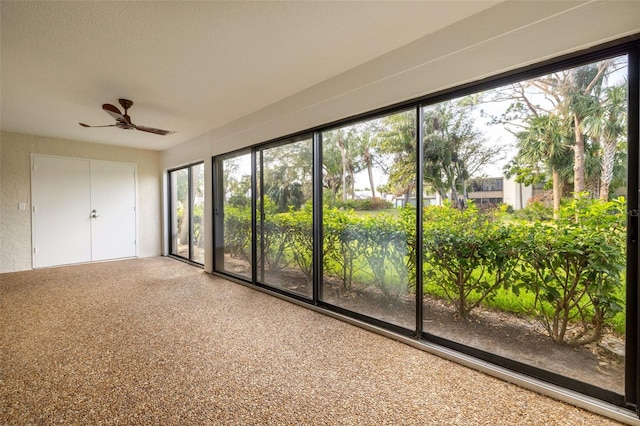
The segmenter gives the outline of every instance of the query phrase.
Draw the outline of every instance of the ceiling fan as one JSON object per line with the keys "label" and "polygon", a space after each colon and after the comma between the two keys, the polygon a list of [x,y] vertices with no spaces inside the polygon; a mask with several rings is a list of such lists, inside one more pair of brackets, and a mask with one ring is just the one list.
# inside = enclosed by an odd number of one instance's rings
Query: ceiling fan
{"label": "ceiling fan", "polygon": [[84,127],[115,127],[127,130],[137,130],[160,135],[166,135],[174,133],[174,131],[170,131],[133,124],[130,117],[127,113],[127,111],[133,104],[133,102],[127,99],[119,99],[120,105],[124,108],[124,113],[123,115],[116,106],[109,104],[103,104],[102,106],[103,110],[113,117],[116,121],[116,124],[108,125],[94,126],[83,123],[78,123]]}

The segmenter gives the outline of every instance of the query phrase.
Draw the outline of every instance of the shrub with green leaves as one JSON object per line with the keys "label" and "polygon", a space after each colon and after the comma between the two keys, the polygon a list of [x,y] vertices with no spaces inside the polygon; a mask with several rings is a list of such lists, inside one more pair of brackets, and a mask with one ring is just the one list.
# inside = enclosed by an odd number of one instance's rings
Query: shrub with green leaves
{"label": "shrub with green leaves", "polygon": [[204,239],[202,234],[204,215],[203,211],[204,207],[203,203],[196,203],[193,207],[192,220],[193,218],[193,243],[194,247],[204,248]]}
{"label": "shrub with green leaves", "polygon": [[334,207],[347,210],[351,209],[354,210],[373,210],[388,209],[393,207],[392,203],[374,196],[373,198],[358,199],[354,199],[343,201],[336,201]]}
{"label": "shrub with green leaves", "polygon": [[625,234],[625,202],[623,198],[608,202],[580,197],[561,207],[558,220],[545,222],[538,221],[520,225],[523,262],[517,273],[518,284],[513,290],[526,289],[535,294],[535,312],[553,341],[577,346],[599,340],[606,321],[622,309],[623,302],[615,296],[622,284],[620,278],[625,264],[624,248]]}
{"label": "shrub with green leaves", "polygon": [[500,221],[479,213],[477,207],[472,203],[464,210],[457,209],[447,202],[443,207],[426,207],[424,217],[424,251],[427,270],[425,274],[425,283],[436,287],[453,305],[461,318],[467,319],[473,309],[479,306],[486,300],[495,296],[496,290],[502,286],[507,288],[519,257],[515,236],[511,228]]}
{"label": "shrub with green leaves", "polygon": [[383,294],[389,301],[398,302],[411,291],[412,283],[409,279],[409,247],[407,239],[407,233],[401,221],[394,217],[386,214],[374,217],[370,216],[362,218],[360,222],[360,237],[364,248],[366,261],[372,276],[372,282]]}
{"label": "shrub with green leaves", "polygon": [[362,237],[361,226],[362,218],[356,215],[351,211],[345,211],[334,208],[332,209],[323,209],[323,254],[325,274],[332,275],[338,278],[342,282],[342,286],[346,289],[351,289],[354,275],[361,262],[359,260],[363,256],[365,244]]}
{"label": "shrub with green leaves", "polygon": [[279,271],[287,266],[286,250],[289,244],[289,236],[279,214],[267,217],[261,224],[262,232],[262,237],[259,241],[260,253],[262,256],[265,268],[270,271]]}
{"label": "shrub with green leaves", "polygon": [[229,253],[231,256],[241,258],[250,261],[251,257],[251,209],[249,206],[243,207],[241,206],[237,207],[229,205],[225,207],[224,224],[224,235],[225,253]]}
{"label": "shrub with green leaves", "polygon": [[552,206],[551,206],[539,201],[528,204],[525,208],[513,212],[513,218],[520,219],[532,221],[542,221],[549,220],[553,218],[553,210]]}
{"label": "shrub with green leaves", "polygon": [[293,261],[303,273],[309,286],[312,284],[313,254],[312,209],[312,202],[308,202],[299,210],[294,210],[292,207],[289,212],[277,214],[278,221],[285,236],[288,243],[287,247],[287,251],[293,259]]}
{"label": "shrub with green leaves", "polygon": [[[539,217],[517,220],[504,220],[505,210],[483,215],[472,202],[464,211],[449,204],[424,208],[423,237],[424,261],[420,263],[423,269],[425,291],[449,300],[461,318],[467,319],[478,306],[500,302],[496,296],[500,288],[514,293],[529,292],[533,300],[521,308],[538,318],[553,341],[575,346],[599,340],[606,324],[623,309],[624,285],[621,278],[626,261],[625,254],[626,216],[624,198],[607,202],[580,197],[562,205],[557,220]],[[335,208],[324,208],[322,254],[325,277],[334,277],[347,291],[356,288],[360,291],[372,285],[389,301],[400,301],[408,292],[415,291],[416,273],[416,209],[408,206],[397,215],[368,215]],[[296,267],[304,273],[308,285],[312,285],[313,213],[310,201],[299,210],[278,213],[265,196],[262,238],[265,265],[274,270],[285,267]],[[251,206],[235,203],[225,208],[225,251],[231,255],[249,260],[251,256]]]}
{"label": "shrub with green leaves", "polygon": [[258,210],[258,252],[266,269],[270,271],[279,271],[287,266],[286,250],[289,243],[288,234],[282,221],[282,217],[278,213],[278,206],[266,195],[261,199],[262,205]]}

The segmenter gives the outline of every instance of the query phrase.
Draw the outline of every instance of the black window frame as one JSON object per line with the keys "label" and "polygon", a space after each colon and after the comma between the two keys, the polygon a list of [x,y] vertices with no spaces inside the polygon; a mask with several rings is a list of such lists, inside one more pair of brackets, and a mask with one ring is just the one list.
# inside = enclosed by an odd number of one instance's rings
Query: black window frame
{"label": "black window frame", "polygon": [[[169,246],[168,255],[179,260],[204,268],[204,262],[198,262],[193,259],[193,232],[194,228],[192,206],[193,208],[193,178],[192,167],[201,165],[204,166],[204,161],[199,161],[167,170],[167,179],[168,221],[168,226]],[[172,226],[174,213],[172,210],[173,199],[172,195],[173,191],[172,180],[171,176],[173,172],[181,171],[182,170],[187,170],[187,177],[188,181],[187,192],[187,201],[189,209],[188,220],[189,245],[188,258],[172,252],[173,239]]]}
{"label": "black window frame", "polygon": [[[255,158],[254,149],[248,147],[232,151],[216,156],[212,157],[211,162],[212,170],[211,174],[212,182],[212,205],[213,213],[212,228],[210,232],[213,243],[213,272],[243,283],[255,283],[257,272],[255,266],[256,259],[255,256],[256,210],[256,202],[255,198],[256,182]],[[251,191],[252,195],[251,206],[251,224],[252,263],[251,267],[252,271],[250,279],[242,275],[219,269],[219,265],[224,264],[224,210],[223,212],[225,194],[221,191],[216,190],[222,183],[224,170],[219,164],[226,160],[238,157],[245,155],[251,155]],[[223,232],[216,232],[219,228]]]}
{"label": "black window frame", "polygon": [[[215,200],[217,185],[216,162],[219,158],[232,156],[236,151],[252,152],[252,195],[256,194],[255,163],[255,152],[266,146],[283,143],[309,134],[313,136],[314,264],[314,283],[313,298],[309,300],[287,292],[269,287],[270,292],[349,317],[386,330],[443,347],[488,363],[592,397],[638,413],[640,389],[640,316],[638,218],[640,214],[638,195],[640,176],[640,144],[639,137],[640,107],[640,33],[631,36],[461,85],[320,125],[232,152],[213,157],[213,193]],[[626,254],[627,300],[625,386],[624,395],[564,376],[544,370],[433,335],[422,330],[422,286],[416,286],[416,326],[414,330],[408,330],[386,322],[324,303],[321,299],[322,283],[322,207],[322,132],[414,108],[417,114],[417,193],[422,194],[423,174],[421,165],[423,150],[422,126],[423,108],[438,103],[536,77],[622,55],[626,55],[628,59],[628,125],[627,140],[628,158],[627,233]],[[257,282],[254,263],[252,280],[232,275],[216,269],[214,261],[214,273],[257,287],[266,287]],[[422,236],[422,209],[417,209],[416,237]],[[254,262],[256,237],[255,230],[255,196],[253,196],[253,224]],[[422,244],[417,240],[417,257],[422,260]],[[422,282],[421,268],[417,268],[417,282]],[[214,219],[213,233],[215,238],[217,223]],[[417,202],[424,204],[421,197]]]}
{"label": "black window frame", "polygon": [[[289,292],[276,286],[271,285],[263,281],[259,276],[258,265],[262,266],[263,260],[260,253],[263,243],[263,236],[258,234],[258,217],[264,218],[264,213],[258,214],[258,201],[256,196],[252,196],[252,201],[253,207],[252,214],[253,218],[252,255],[254,262],[252,283],[257,286],[306,302],[314,302],[313,289],[310,297],[304,295],[299,293]],[[293,137],[279,139],[271,142],[258,145],[252,148],[252,193],[264,197],[263,188],[258,188],[258,182],[263,183],[263,167],[260,168],[261,175],[259,179],[256,165],[259,161],[262,165],[262,151],[307,140],[311,140],[312,146],[311,172],[312,180],[315,180],[315,159],[316,153],[313,145],[314,137],[314,132],[298,133]],[[315,194],[316,190],[314,186],[311,199],[315,209]],[[315,259],[312,258],[313,268],[315,271]],[[313,244],[315,247],[315,237],[311,237],[314,241]],[[263,198],[260,204],[264,202]]]}

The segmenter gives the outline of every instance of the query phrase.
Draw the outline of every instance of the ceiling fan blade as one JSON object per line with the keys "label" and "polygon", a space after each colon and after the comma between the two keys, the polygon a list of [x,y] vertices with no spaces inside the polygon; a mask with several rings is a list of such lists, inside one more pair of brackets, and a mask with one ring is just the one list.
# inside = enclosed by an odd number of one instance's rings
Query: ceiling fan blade
{"label": "ceiling fan blade", "polygon": [[142,131],[156,134],[161,135],[167,135],[175,133],[174,131],[171,131],[159,129],[143,126],[136,125],[135,128],[138,130]]}
{"label": "ceiling fan blade", "polygon": [[84,123],[80,123],[78,124],[84,127],[90,128],[101,127],[113,127],[117,126],[115,124],[111,125],[100,125],[96,126],[90,125]]}
{"label": "ceiling fan blade", "polygon": [[109,104],[103,104],[103,110],[113,117],[116,121],[128,123],[128,120],[123,116],[118,108],[113,105]]}

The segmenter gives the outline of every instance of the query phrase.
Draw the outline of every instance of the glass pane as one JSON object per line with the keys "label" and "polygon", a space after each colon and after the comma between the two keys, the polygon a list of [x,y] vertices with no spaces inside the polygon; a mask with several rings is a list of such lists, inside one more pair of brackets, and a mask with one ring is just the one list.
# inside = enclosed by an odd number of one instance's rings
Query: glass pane
{"label": "glass pane", "polygon": [[217,162],[219,168],[221,188],[217,188],[221,196],[216,201],[216,221],[218,228],[222,232],[217,232],[216,239],[216,269],[225,272],[248,278],[252,278],[252,242],[251,219],[251,155],[248,153],[230,158],[222,159]]}
{"label": "glass pane", "polygon": [[312,294],[312,246],[313,242],[312,225],[312,190],[313,140],[309,138],[303,140],[258,151],[256,157],[256,168],[258,175],[258,224],[259,236],[258,259],[258,281],[276,287],[311,298]]}
{"label": "glass pane", "polygon": [[204,164],[191,166],[192,181],[191,192],[192,206],[191,210],[193,227],[191,240],[192,246],[192,261],[204,264],[204,238],[205,234],[204,221]]}
{"label": "glass pane", "polygon": [[625,268],[627,148],[626,121],[627,109],[626,56],[562,71],[424,108],[424,184],[426,201],[424,212],[424,331],[435,335],[622,394],[624,390],[625,302]]}
{"label": "glass pane", "polygon": [[407,111],[322,133],[323,155],[323,268],[322,300],[346,309],[410,329],[415,329],[415,260],[414,256],[416,181],[416,120],[414,111]]}
{"label": "glass pane", "polygon": [[188,191],[188,169],[184,168],[170,173],[171,183],[171,231],[171,254],[187,258],[189,257],[189,214]]}

